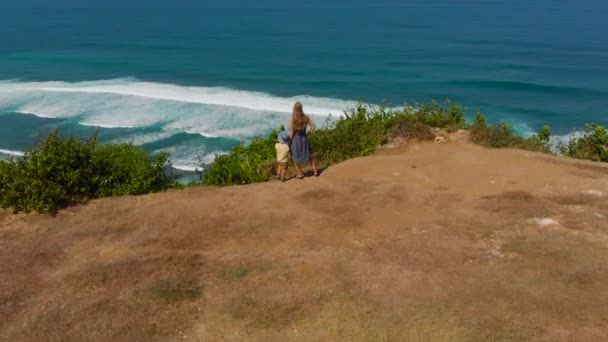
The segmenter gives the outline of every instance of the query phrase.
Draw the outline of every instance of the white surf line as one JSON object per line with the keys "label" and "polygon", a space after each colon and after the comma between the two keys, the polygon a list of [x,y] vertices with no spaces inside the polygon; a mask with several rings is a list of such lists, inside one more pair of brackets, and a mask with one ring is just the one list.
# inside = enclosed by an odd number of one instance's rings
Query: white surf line
{"label": "white surf line", "polygon": [[28,115],[32,115],[41,118],[56,119],[59,117],[50,114],[46,114],[38,113],[30,111],[17,110],[15,113]]}
{"label": "white surf line", "polygon": [[[315,115],[342,115],[347,106],[354,106],[356,102],[345,100],[326,98],[320,98],[304,95],[287,98],[278,97],[260,92],[236,90],[228,88],[182,87],[175,85],[139,82],[131,84],[119,85],[96,86],[72,88],[66,87],[37,87],[25,86],[20,89],[35,91],[70,93],[107,94],[131,96],[179,102],[225,106],[229,106],[253,110],[280,112],[290,111],[293,102],[300,98],[305,105],[305,110],[309,113]],[[340,102],[345,108],[331,108],[312,104],[306,105],[307,100],[314,101]],[[146,87],[146,86],[157,89],[139,90],[127,89],[131,87]],[[171,95],[162,94],[158,92],[175,93]]]}
{"label": "white surf line", "polygon": [[133,128],[138,128],[138,126],[126,125],[120,125],[102,124],[94,123],[82,122],[78,122],[78,124],[82,126],[93,127],[97,127],[110,129],[119,128],[124,128],[128,129]]}
{"label": "white surf line", "polygon": [[183,171],[195,172],[198,171],[203,171],[204,168],[202,166],[176,165],[170,165],[174,168]]}
{"label": "white surf line", "polygon": [[3,154],[13,156],[18,156],[20,157],[25,155],[25,152],[20,151],[8,150],[4,149],[0,149],[0,153]]}

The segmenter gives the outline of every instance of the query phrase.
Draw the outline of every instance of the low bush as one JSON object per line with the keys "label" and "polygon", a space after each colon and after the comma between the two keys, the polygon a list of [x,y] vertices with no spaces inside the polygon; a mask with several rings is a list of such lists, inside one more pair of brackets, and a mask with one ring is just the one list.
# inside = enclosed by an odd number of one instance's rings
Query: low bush
{"label": "low bush", "polygon": [[117,145],[98,145],[94,152],[91,162],[95,173],[93,180],[93,184],[97,184],[96,197],[102,197],[126,195],[136,195],[165,190],[173,185],[172,180],[165,171],[168,165],[169,154],[164,152],[152,157],[144,151],[129,144],[119,144]]}
{"label": "low bush", "polygon": [[344,113],[344,116],[333,122],[331,122],[310,135],[311,144],[312,144],[315,157],[319,163],[326,166],[348,159],[368,155],[374,152],[377,146],[381,145],[387,141],[387,133],[395,117],[395,113],[382,107],[375,109],[371,107],[359,104],[356,108]]}
{"label": "low bush", "polygon": [[608,162],[608,133],[605,127],[594,124],[587,124],[581,135],[574,135],[570,138],[569,142],[565,144],[561,144],[560,149],[561,153],[567,156],[580,159],[586,159],[595,161]]}
{"label": "low bush", "polygon": [[539,133],[528,138],[521,137],[514,133],[510,125],[503,123],[492,125],[488,125],[482,114],[478,113],[470,130],[470,140],[474,143],[487,147],[496,148],[515,148],[546,153],[551,153],[551,146],[550,142],[551,128],[545,125]]}
{"label": "low bush", "polygon": [[392,138],[400,137],[406,140],[416,140],[418,141],[431,140],[436,137],[432,131],[432,127],[411,117],[404,117],[396,122],[396,124],[392,128],[389,135]]}
{"label": "low bush", "polygon": [[[419,122],[423,123],[431,127],[445,128],[449,131],[453,131],[467,127],[465,112],[461,106],[448,100],[443,105],[433,99],[431,102],[417,106],[411,107],[413,106],[406,107],[405,112],[406,116],[415,118]],[[412,108],[416,108],[413,111]]]}
{"label": "low bush", "polygon": [[272,131],[267,138],[259,139],[252,142],[248,146],[243,145],[235,146],[229,155],[217,155],[214,161],[205,171],[202,176],[204,185],[212,185],[223,186],[235,184],[247,184],[268,181],[274,171],[275,165],[274,161],[276,155],[275,144],[277,141],[277,131]]}
{"label": "low bush", "polygon": [[95,134],[86,140],[72,137],[64,139],[56,132],[42,139],[22,158],[12,161],[0,161],[0,207],[5,208],[12,208],[17,211],[55,211],[64,206],[106,196],[135,195],[164,190],[174,185],[172,180],[164,170],[168,163],[168,154],[163,154],[153,157],[140,149],[128,144],[113,145],[109,144],[98,144]]}

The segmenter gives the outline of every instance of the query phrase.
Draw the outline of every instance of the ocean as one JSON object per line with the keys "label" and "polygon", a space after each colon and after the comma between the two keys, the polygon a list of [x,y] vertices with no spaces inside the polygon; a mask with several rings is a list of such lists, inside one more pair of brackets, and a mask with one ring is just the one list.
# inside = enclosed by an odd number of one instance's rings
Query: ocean
{"label": "ocean", "polygon": [[565,135],[589,122],[608,125],[608,0],[460,0],[306,0],[298,1],[114,0],[0,0],[0,154],[19,154],[28,149],[41,134],[57,129],[62,133],[85,136],[97,131],[101,142],[131,142],[150,151],[169,151],[175,167],[190,170],[239,144],[267,134],[272,129],[288,123],[293,101],[303,101],[304,109],[320,123],[361,101],[375,104],[387,102],[393,105],[447,98],[464,106],[471,117],[480,110],[493,122],[507,121],[522,135],[530,134],[548,123],[557,135]]}

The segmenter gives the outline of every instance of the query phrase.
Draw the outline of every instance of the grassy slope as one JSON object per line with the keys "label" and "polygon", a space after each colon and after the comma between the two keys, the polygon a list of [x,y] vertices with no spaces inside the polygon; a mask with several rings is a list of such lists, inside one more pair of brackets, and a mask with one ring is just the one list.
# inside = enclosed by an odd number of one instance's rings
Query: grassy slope
{"label": "grassy slope", "polygon": [[[608,188],[606,167],[513,150],[486,150],[469,144],[414,144],[343,163],[327,170],[320,178],[224,188],[199,188],[153,195],[96,200],[57,216],[0,214],[0,330],[5,340],[196,340],[414,340],[462,341],[497,340],[598,341],[608,339],[608,264]],[[535,219],[551,218],[557,223],[541,227]]]}

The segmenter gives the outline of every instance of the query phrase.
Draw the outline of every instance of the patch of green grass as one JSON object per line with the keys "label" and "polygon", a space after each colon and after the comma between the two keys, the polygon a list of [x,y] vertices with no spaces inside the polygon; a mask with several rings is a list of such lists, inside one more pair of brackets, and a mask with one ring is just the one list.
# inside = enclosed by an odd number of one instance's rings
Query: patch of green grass
{"label": "patch of green grass", "polygon": [[201,297],[202,293],[202,288],[198,284],[198,282],[193,279],[185,277],[178,277],[174,278],[163,279],[153,282],[149,287],[149,291],[153,297],[155,297],[168,304],[178,303],[185,301],[193,301]]}
{"label": "patch of green grass", "polygon": [[238,280],[243,278],[247,276],[251,271],[249,268],[244,265],[240,265],[234,266],[230,266],[223,269],[220,273],[220,277],[226,280]]}

